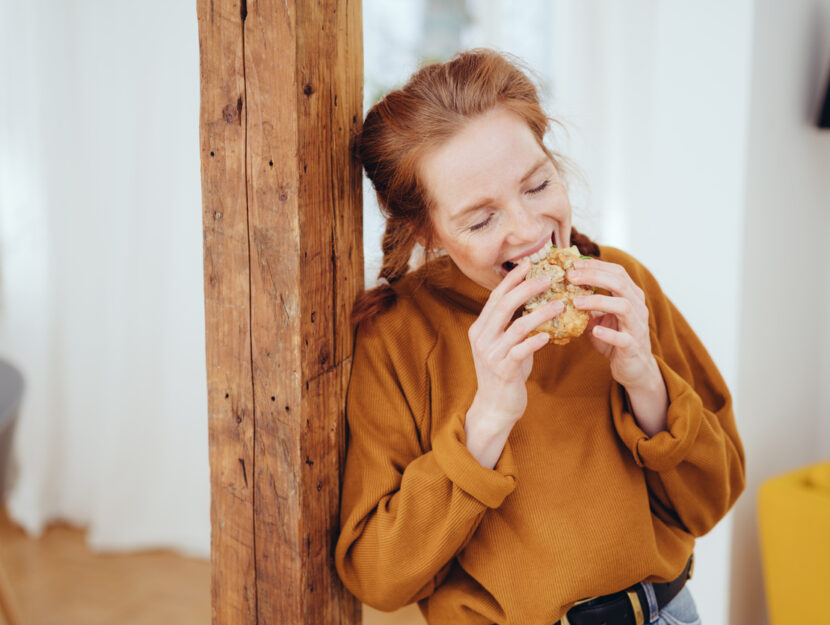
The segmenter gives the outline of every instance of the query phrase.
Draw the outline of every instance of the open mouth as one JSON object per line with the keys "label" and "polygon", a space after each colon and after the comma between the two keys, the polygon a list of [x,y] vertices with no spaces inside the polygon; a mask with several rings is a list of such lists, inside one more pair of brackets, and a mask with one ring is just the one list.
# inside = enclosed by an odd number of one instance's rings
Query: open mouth
{"label": "open mouth", "polygon": [[[547,252],[550,248],[550,245],[545,245],[542,249],[535,253],[529,256],[532,261],[539,260],[537,258],[546,256]],[[506,261],[502,265],[503,269],[508,272],[517,266],[518,262]],[[556,240],[556,235],[555,230],[551,235],[551,240],[550,242],[553,247],[557,247]],[[521,262],[521,259],[518,260]]]}

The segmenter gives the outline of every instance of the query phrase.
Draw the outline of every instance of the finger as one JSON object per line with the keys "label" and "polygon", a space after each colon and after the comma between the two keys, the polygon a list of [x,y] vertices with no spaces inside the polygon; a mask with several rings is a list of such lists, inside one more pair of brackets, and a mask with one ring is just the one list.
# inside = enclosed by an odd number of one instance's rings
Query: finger
{"label": "finger", "polygon": [[532,354],[540,349],[549,342],[550,336],[543,332],[529,337],[522,342],[512,348],[508,353],[508,357],[515,362],[520,362]]}
{"label": "finger", "polygon": [[600,325],[614,329],[619,329],[619,322],[616,316],[612,314],[607,314],[596,311],[592,311],[591,316],[588,322],[587,330],[591,331],[595,325]]}
{"label": "finger", "polygon": [[511,323],[504,336],[508,348],[523,340],[529,333],[547,321],[557,316],[563,312],[565,307],[561,300],[555,300],[538,307],[528,314],[521,316]]}
{"label": "finger", "polygon": [[588,285],[603,288],[615,295],[627,297],[633,301],[645,302],[645,298],[642,289],[636,285],[622,265],[592,259],[590,260],[579,260],[574,263],[574,268],[567,273],[567,279],[574,284]]}
{"label": "finger", "polygon": [[578,309],[596,311],[616,316],[619,321],[621,326],[625,329],[630,329],[637,328],[643,320],[639,315],[640,312],[639,307],[626,298],[601,295],[591,295],[587,296],[580,296],[573,299],[574,306]]}
{"label": "finger", "polygon": [[502,280],[491,293],[490,297],[487,301],[493,300],[497,301],[508,292],[523,282],[531,267],[531,263],[529,259],[525,258],[516,266],[508,272]]}
{"label": "finger", "polygon": [[495,302],[485,323],[486,328],[481,335],[495,341],[503,333],[518,309],[524,306],[529,299],[546,291],[551,286],[551,279],[547,276],[524,281],[503,295],[499,301]]}
{"label": "finger", "polygon": [[602,325],[595,325],[592,330],[592,335],[602,342],[624,350],[628,350],[633,346],[635,342],[632,336],[625,332],[612,329]]}
{"label": "finger", "polygon": [[511,270],[491,292],[478,318],[484,323],[488,319],[496,305],[508,291],[523,283],[528,272],[531,264],[529,259],[525,259]]}
{"label": "finger", "polygon": [[562,313],[564,309],[564,305],[561,301],[557,300],[538,307],[534,311],[515,320],[506,331],[497,340],[493,348],[493,353],[496,357],[505,358],[511,349],[524,340],[528,334],[545,322]]}

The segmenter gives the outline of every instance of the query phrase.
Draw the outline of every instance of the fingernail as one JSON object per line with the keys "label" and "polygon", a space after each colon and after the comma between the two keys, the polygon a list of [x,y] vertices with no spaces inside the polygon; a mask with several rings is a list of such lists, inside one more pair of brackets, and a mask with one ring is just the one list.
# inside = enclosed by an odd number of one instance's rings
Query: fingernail
{"label": "fingernail", "polygon": [[576,270],[572,270],[568,272],[568,277],[571,281],[580,279],[581,277],[581,272]]}
{"label": "fingernail", "polygon": [[578,297],[573,299],[573,302],[574,306],[579,307],[585,305],[585,299],[582,297]]}
{"label": "fingernail", "polygon": [[551,278],[548,276],[542,276],[536,279],[538,285],[550,285],[551,283]]}

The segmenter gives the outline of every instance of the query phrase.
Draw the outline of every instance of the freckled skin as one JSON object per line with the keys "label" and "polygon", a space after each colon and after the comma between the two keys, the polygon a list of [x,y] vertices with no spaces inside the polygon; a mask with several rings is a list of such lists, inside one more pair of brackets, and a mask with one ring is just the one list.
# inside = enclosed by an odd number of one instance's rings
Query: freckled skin
{"label": "freckled skin", "polygon": [[[566,190],[553,162],[549,159],[525,122],[510,111],[498,107],[467,122],[458,133],[425,155],[419,163],[420,174],[435,205],[432,214],[436,244],[445,250],[464,274],[483,287],[492,290],[501,282],[507,272],[502,266],[505,261],[516,260],[539,248],[553,237],[557,245],[562,246],[570,242],[571,208]],[[485,206],[470,213],[462,214],[463,209],[483,198],[492,199]],[[523,177],[539,163],[543,164],[522,182]]]}

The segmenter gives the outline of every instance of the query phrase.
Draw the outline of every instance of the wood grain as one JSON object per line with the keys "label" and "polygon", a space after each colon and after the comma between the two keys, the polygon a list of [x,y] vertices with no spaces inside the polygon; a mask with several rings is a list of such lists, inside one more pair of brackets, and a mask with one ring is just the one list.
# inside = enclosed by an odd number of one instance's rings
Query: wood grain
{"label": "wood grain", "polygon": [[200,136],[204,247],[204,277],[209,435],[211,478],[211,571],[213,624],[257,624],[256,599],[253,481],[254,453],[254,403],[252,387],[248,229],[248,211],[246,193],[245,150],[246,123],[241,6],[238,2],[197,1],[199,33],[201,93]]}
{"label": "wood grain", "polygon": [[361,606],[338,582],[332,557],[338,522],[340,479],[345,447],[344,403],[353,345],[348,313],[363,276],[361,186],[359,166],[350,158],[349,140],[362,121],[362,70],[361,11],[360,2],[250,0],[244,3],[198,0],[202,83],[202,155],[212,497],[214,623],[359,623]]}

